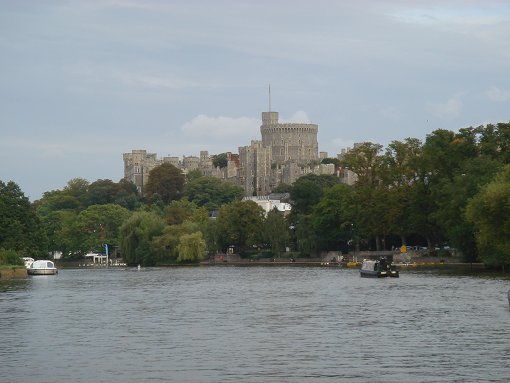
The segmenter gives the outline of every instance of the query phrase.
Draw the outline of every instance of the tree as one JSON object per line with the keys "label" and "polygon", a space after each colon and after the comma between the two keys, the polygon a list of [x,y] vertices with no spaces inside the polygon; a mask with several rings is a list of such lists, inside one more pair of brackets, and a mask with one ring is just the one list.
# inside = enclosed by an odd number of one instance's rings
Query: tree
{"label": "tree", "polygon": [[392,141],[388,146],[385,153],[382,158],[382,185],[385,189],[385,193],[381,196],[383,200],[379,202],[385,204],[387,208],[385,214],[386,222],[384,227],[395,234],[399,235],[401,239],[401,244],[406,244],[406,236],[412,233],[412,222],[410,217],[411,201],[410,197],[413,186],[418,182],[420,182],[423,171],[421,168],[422,144],[420,140],[413,138],[408,138],[403,141]]}
{"label": "tree", "polygon": [[330,250],[347,249],[348,242],[353,239],[353,227],[359,227],[357,206],[355,202],[355,198],[354,189],[350,186],[343,184],[338,184],[326,190],[322,199],[315,207],[311,215],[311,219],[313,230],[318,239],[317,245],[320,250]]}
{"label": "tree", "polygon": [[228,163],[228,157],[227,153],[223,153],[213,156],[212,162],[214,167],[225,168],[227,167]]}
{"label": "tree", "polygon": [[82,178],[74,178],[69,181],[63,190],[64,194],[75,198],[79,201],[81,206],[84,207],[86,206],[86,200],[88,191],[89,183],[88,181]]}
{"label": "tree", "polygon": [[91,206],[79,213],[75,223],[76,231],[76,235],[84,237],[81,242],[84,250],[101,250],[106,243],[111,247],[116,247],[120,245],[119,234],[119,230],[123,223],[128,219],[131,214],[127,209],[115,204],[107,204],[105,205],[95,205]]}
{"label": "tree", "polygon": [[498,175],[495,180],[483,187],[480,191],[469,203],[466,210],[466,217],[475,227],[475,235],[480,257],[486,264],[494,266],[500,266],[504,270],[506,266],[510,265],[510,165],[507,165]]}
{"label": "tree", "polygon": [[16,183],[10,181],[6,184],[0,181],[0,248],[7,250],[13,250],[24,256],[31,256],[35,258],[46,256],[48,245],[44,229],[34,209],[27,198]]}
{"label": "tree", "polygon": [[380,173],[382,157],[379,154],[382,148],[382,145],[369,142],[365,142],[359,144],[352,149],[345,153],[340,161],[341,165],[355,173],[358,177],[358,183],[367,184],[375,184],[379,183],[381,175]]}
{"label": "tree", "polygon": [[201,171],[198,169],[193,169],[186,174],[186,182],[188,183],[193,181],[203,176]]}
{"label": "tree", "polygon": [[323,164],[334,164],[336,169],[337,168],[340,166],[340,160],[336,158],[325,158],[321,160],[322,165]]}
{"label": "tree", "polygon": [[116,185],[116,191],[114,197],[113,203],[117,204],[130,210],[134,210],[140,206],[141,197],[138,192],[136,185],[130,181],[125,179],[121,179]]}
{"label": "tree", "polygon": [[340,182],[337,177],[329,175],[322,175],[308,174],[297,179],[292,186],[290,193],[293,215],[302,214],[309,214],[315,204],[317,204],[321,199],[326,188],[337,184]]}
{"label": "tree", "polygon": [[75,259],[81,257],[84,251],[89,249],[83,247],[83,234],[76,229],[76,222],[78,214],[72,210],[57,210],[42,216],[42,221],[46,230],[49,243],[49,251],[61,251],[64,258],[71,259]]}
{"label": "tree", "polygon": [[241,254],[245,253],[247,249],[251,248],[260,244],[262,237],[261,233],[264,216],[264,212],[262,208],[253,201],[235,201],[221,207],[216,221],[218,228],[218,239],[220,247],[225,250],[230,246],[234,246],[237,251]]}
{"label": "tree", "polygon": [[151,241],[151,248],[154,258],[155,263],[160,264],[165,264],[173,262],[179,257],[179,251],[178,247],[182,236],[191,234],[197,232],[200,226],[196,223],[187,221],[181,224],[165,226],[161,234],[153,237]]}
{"label": "tree", "polygon": [[286,183],[280,183],[271,191],[274,193],[290,193],[292,186]]}
{"label": "tree", "polygon": [[151,199],[155,194],[159,195],[164,203],[166,204],[173,200],[177,200],[181,198],[183,194],[185,178],[182,172],[174,166],[168,163],[164,163],[152,169],[149,173],[149,178],[145,190],[148,198]]}
{"label": "tree", "polygon": [[185,221],[202,222],[208,219],[208,211],[204,208],[200,208],[194,203],[184,198],[177,201],[173,201],[165,207],[163,212],[163,216],[165,220],[168,225],[176,225],[184,223]]}
{"label": "tree", "polygon": [[229,182],[223,181],[215,177],[200,177],[187,184],[185,190],[185,196],[187,196],[189,200],[193,202],[198,206],[203,206],[210,210],[218,209],[221,206],[236,200],[240,200],[243,196],[244,192],[242,188]]}
{"label": "tree", "polygon": [[112,181],[108,179],[99,179],[89,185],[86,197],[87,197],[86,204],[87,202],[87,206],[96,205],[102,205],[112,203],[114,202],[116,191],[116,184]]}
{"label": "tree", "polygon": [[161,234],[165,225],[163,220],[160,216],[153,212],[140,211],[135,213],[123,223],[120,229],[120,236],[121,252],[124,259],[128,264],[134,265],[139,264],[145,266],[152,266],[156,264],[157,259],[151,247],[151,242],[153,238]]}
{"label": "tree", "polygon": [[285,247],[289,240],[289,226],[282,213],[280,213],[276,208],[268,212],[268,213],[264,220],[263,227],[263,231],[264,241],[270,245],[273,255],[279,256],[281,252],[285,250]]}
{"label": "tree", "polygon": [[206,245],[201,232],[197,232],[190,234],[186,234],[180,237],[179,244],[177,248],[179,254],[177,260],[180,262],[193,262],[203,260],[205,256],[206,252]]}
{"label": "tree", "polygon": [[135,185],[131,182],[124,179],[116,183],[108,179],[99,179],[89,185],[86,197],[86,205],[88,206],[95,205],[116,204],[133,211],[139,204],[139,196]]}

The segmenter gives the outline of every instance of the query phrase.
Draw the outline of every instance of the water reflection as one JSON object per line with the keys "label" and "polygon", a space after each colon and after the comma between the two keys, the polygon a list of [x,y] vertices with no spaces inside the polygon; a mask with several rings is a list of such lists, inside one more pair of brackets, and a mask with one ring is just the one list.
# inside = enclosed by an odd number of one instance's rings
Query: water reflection
{"label": "water reflection", "polygon": [[10,382],[100,381],[133,382],[152,380],[183,382],[286,382],[358,381],[397,382],[505,381],[510,374],[507,358],[510,353],[510,314],[506,299],[507,281],[455,276],[438,276],[431,273],[402,272],[400,279],[377,280],[361,278],[356,270],[309,268],[252,268],[218,267],[132,270],[62,270],[58,276],[35,277],[0,287],[0,333],[5,341],[0,351],[0,376],[8,376]]}

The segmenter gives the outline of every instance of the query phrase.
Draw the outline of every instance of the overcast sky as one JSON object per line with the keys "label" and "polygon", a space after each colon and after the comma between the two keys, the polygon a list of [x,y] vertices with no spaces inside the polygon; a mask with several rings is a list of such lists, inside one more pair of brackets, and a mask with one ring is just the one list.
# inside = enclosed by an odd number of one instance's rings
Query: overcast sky
{"label": "overcast sky", "polygon": [[168,1],[146,0],[22,1],[0,0],[0,181],[14,180],[31,200],[39,199],[45,191],[63,188],[71,178],[82,177],[90,181],[107,178],[118,182],[123,176],[122,153],[141,148],[162,156],[198,155],[201,149],[211,153],[238,152],[238,147],[260,139],[261,112],[269,109],[268,87],[271,83],[271,110],[280,112],[280,120],[318,123],[319,150],[334,156],[353,142],[371,141],[383,144],[413,136],[423,141],[428,133],[440,128],[456,131],[463,127],[510,121],[510,1],[487,0],[366,0],[346,1],[246,0]]}

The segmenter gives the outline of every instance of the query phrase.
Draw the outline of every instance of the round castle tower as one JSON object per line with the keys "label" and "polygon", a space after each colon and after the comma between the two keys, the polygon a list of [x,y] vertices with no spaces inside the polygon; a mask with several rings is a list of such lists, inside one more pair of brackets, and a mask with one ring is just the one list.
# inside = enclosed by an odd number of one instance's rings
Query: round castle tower
{"label": "round castle tower", "polygon": [[262,146],[271,148],[272,162],[280,165],[289,162],[295,162],[299,164],[309,164],[310,162],[318,160],[318,143],[317,138],[318,128],[318,124],[290,123],[278,123],[278,112],[262,112],[262,124],[260,128],[262,137]]}

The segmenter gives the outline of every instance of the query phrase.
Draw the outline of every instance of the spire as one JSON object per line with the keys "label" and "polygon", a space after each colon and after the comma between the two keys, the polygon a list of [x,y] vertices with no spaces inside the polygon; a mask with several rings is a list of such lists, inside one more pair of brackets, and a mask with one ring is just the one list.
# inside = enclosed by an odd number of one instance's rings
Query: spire
{"label": "spire", "polygon": [[271,91],[270,82],[269,85],[269,112],[271,112]]}

